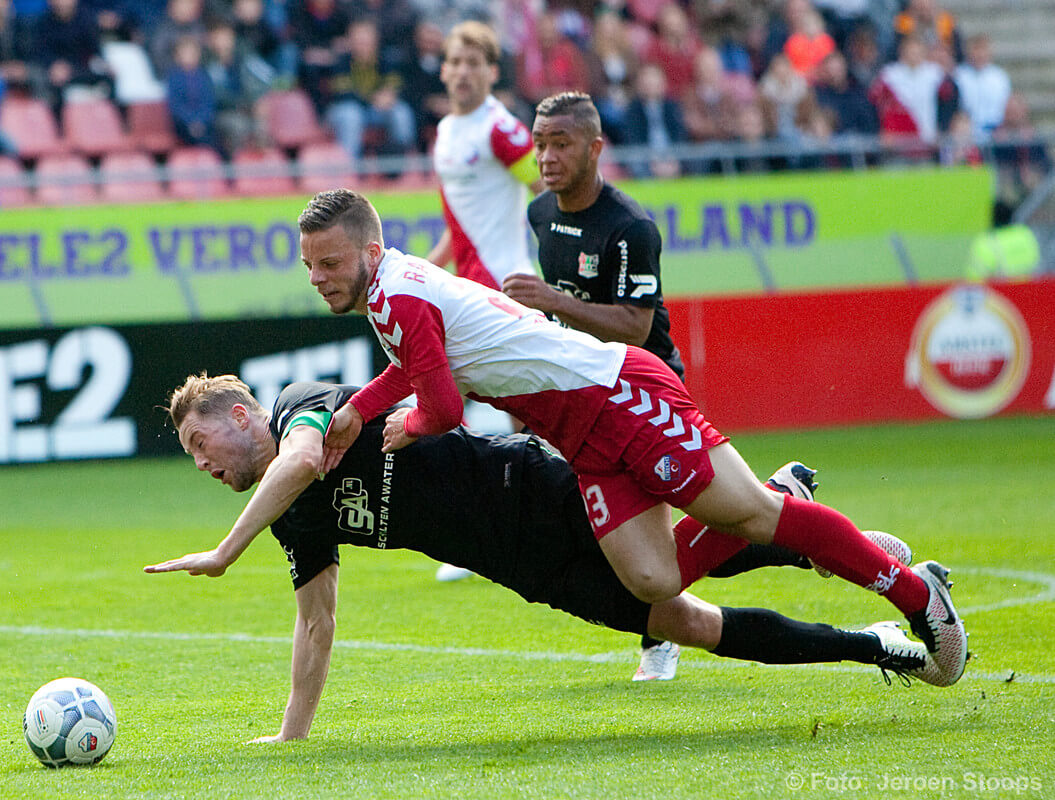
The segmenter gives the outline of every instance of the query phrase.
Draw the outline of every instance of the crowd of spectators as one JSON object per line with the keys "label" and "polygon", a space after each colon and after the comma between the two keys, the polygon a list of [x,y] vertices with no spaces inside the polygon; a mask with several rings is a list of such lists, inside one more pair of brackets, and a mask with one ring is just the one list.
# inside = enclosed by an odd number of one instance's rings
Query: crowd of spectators
{"label": "crowd of spectators", "polygon": [[[529,122],[535,102],[564,88],[589,91],[597,102],[606,136],[616,145],[646,145],[653,156],[630,165],[634,175],[665,175],[718,169],[717,161],[674,159],[668,153],[675,144],[709,142],[772,143],[823,151],[862,134],[899,147],[899,157],[971,164],[980,160],[980,147],[992,145],[1002,168],[1014,175],[1002,184],[1009,203],[1051,167],[1043,148],[999,146],[1029,130],[1027,106],[1013,92],[1006,72],[994,63],[986,34],[963,38],[954,17],[934,0],[613,0],[599,2],[478,0],[0,0],[0,94],[23,93],[45,99],[58,116],[63,105],[87,96],[108,96],[121,107],[153,95],[166,100],[180,141],[213,147],[227,159],[243,147],[266,144],[256,100],[272,90],[299,87],[309,96],[317,114],[350,156],[425,153],[447,104],[439,73],[445,32],[465,18],[483,19],[500,31],[505,55],[498,89],[505,104]],[[842,164],[839,158],[799,161],[785,157],[741,158],[739,169]],[[14,144],[0,133],[0,151],[14,152]]]}

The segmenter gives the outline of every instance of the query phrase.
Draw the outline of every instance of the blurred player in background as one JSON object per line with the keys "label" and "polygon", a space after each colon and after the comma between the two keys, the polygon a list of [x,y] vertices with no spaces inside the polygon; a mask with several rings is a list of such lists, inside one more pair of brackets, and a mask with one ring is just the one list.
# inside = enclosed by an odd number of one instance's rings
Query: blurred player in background
{"label": "blurred player in background", "polygon": [[[566,92],[543,99],[538,105],[532,132],[542,182],[548,190],[534,199],[528,209],[528,221],[538,240],[542,279],[533,274],[512,274],[503,280],[502,291],[524,305],[539,309],[565,325],[591,333],[599,339],[637,345],[661,358],[682,381],[685,368],[670,335],[669,315],[663,302],[660,264],[661,236],[656,225],[636,202],[602,178],[597,167],[603,144],[599,115],[589,95],[578,92]],[[646,636],[642,641],[642,659],[634,680],[671,679],[675,674],[679,652],[677,644],[655,641]],[[567,141],[575,147],[554,147]]]}
{"label": "blurred player in background", "polygon": [[463,394],[512,414],[559,449],[578,476],[596,538],[623,585],[644,602],[658,603],[672,598],[700,577],[700,565],[692,548],[680,548],[671,521],[671,507],[683,509],[701,529],[708,526],[758,544],[776,544],[796,552],[838,576],[885,597],[909,619],[913,632],[926,643],[950,684],[962,676],[967,654],[966,632],[953,607],[945,567],[930,561],[911,569],[875,545],[842,514],[823,505],[766,490],[730,442],[705,419],[675,374],[656,356],[632,345],[601,341],[583,332],[558,326],[539,312],[474,282],[458,278],[428,262],[384,247],[380,217],[365,196],[344,189],[318,193],[299,216],[302,255],[310,281],[334,313],[358,312],[367,316],[391,364],[333,414],[325,439],[323,471],[335,468],[366,422],[413,392],[419,406],[392,412],[386,419],[383,450],[394,453],[424,435],[436,435],[458,426],[464,410]]}
{"label": "blurred player in background", "polygon": [[454,27],[446,40],[441,74],[451,105],[451,112],[439,122],[433,157],[435,170],[441,182],[441,198],[447,229],[427,257],[430,262],[442,266],[453,260],[457,274],[497,290],[506,276],[515,273],[535,273],[528,249],[527,216],[528,188],[537,193],[542,185],[535,166],[530,130],[491,93],[499,75],[500,49],[496,33],[482,22],[468,21]]}
{"label": "blurred player in background", "polygon": [[[726,657],[773,663],[802,663],[846,660],[875,665],[906,679],[934,680],[939,672],[923,644],[911,642],[893,623],[877,623],[858,632],[799,622],[762,608],[719,608],[686,593],[658,605],[645,604],[624,588],[596,544],[572,469],[535,437],[524,435],[479,435],[462,428],[417,442],[396,453],[382,453],[383,420],[369,423],[337,467],[322,477],[323,435],[335,410],[344,404],[356,388],[318,383],[296,383],[284,388],[269,415],[242,381],[232,376],[190,376],[170,397],[169,412],[182,444],[199,468],[239,493],[260,484],[227,537],[212,551],[195,553],[144,568],[151,573],[185,570],[194,575],[221,576],[267,525],[287,554],[297,607],[292,656],[291,690],[279,733],[253,741],[268,742],[307,738],[325,684],[335,632],[340,543],[387,550],[405,548],[464,565],[524,597],[615,629],[661,636]],[[718,578],[748,570],[743,555],[754,547],[750,564],[809,566],[808,561],[782,548],[750,546],[741,540],[711,532],[699,534],[696,547],[707,554],[707,571]],[[907,545],[886,534],[888,542],[910,560]]]}
{"label": "blurred player in background", "polygon": [[[433,154],[434,168],[441,184],[441,198],[446,229],[426,258],[441,267],[453,260],[456,274],[496,289],[509,274],[534,274],[529,252],[526,219],[528,188],[537,193],[541,188],[528,129],[491,93],[499,77],[500,44],[494,30],[479,21],[468,21],[455,26],[445,40],[441,73],[452,111],[440,120]],[[471,571],[443,563],[436,572],[436,579],[449,582],[471,576]]]}

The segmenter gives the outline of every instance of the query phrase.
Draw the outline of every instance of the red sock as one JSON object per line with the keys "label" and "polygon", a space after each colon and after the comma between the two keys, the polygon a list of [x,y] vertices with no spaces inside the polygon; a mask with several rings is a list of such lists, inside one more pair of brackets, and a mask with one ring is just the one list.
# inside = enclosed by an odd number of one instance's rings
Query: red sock
{"label": "red sock", "polygon": [[772,543],[806,556],[816,564],[847,580],[884,596],[907,616],[921,609],[928,603],[929,590],[926,584],[908,568],[865,537],[848,518],[831,508],[787,495]]}
{"label": "red sock", "polygon": [[674,526],[674,531],[677,549],[677,559],[682,579],[682,589],[686,588],[706,574],[730,558],[749,544],[746,540],[712,530],[690,517],[686,516]]}

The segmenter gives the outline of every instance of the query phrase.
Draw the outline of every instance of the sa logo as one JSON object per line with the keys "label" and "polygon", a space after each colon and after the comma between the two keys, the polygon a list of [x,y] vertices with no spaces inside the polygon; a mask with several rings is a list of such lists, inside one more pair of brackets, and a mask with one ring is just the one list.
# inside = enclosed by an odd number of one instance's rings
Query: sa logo
{"label": "sa logo", "polygon": [[335,490],[334,495],[333,507],[339,512],[338,525],[343,530],[364,535],[372,535],[374,531],[374,513],[368,509],[368,493],[363,489],[361,480],[357,478],[345,478],[340,486]]}

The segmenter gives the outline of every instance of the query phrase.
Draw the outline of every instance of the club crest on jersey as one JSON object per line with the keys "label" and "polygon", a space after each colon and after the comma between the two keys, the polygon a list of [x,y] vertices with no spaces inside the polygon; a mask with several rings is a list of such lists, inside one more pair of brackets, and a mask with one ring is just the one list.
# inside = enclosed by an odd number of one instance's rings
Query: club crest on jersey
{"label": "club crest on jersey", "polygon": [[680,470],[680,463],[674,458],[669,455],[665,455],[655,464],[654,471],[664,482],[668,482],[676,478]]}
{"label": "club crest on jersey", "polygon": [[578,274],[584,278],[593,278],[598,276],[600,258],[599,254],[587,254],[580,251],[578,258]]}

